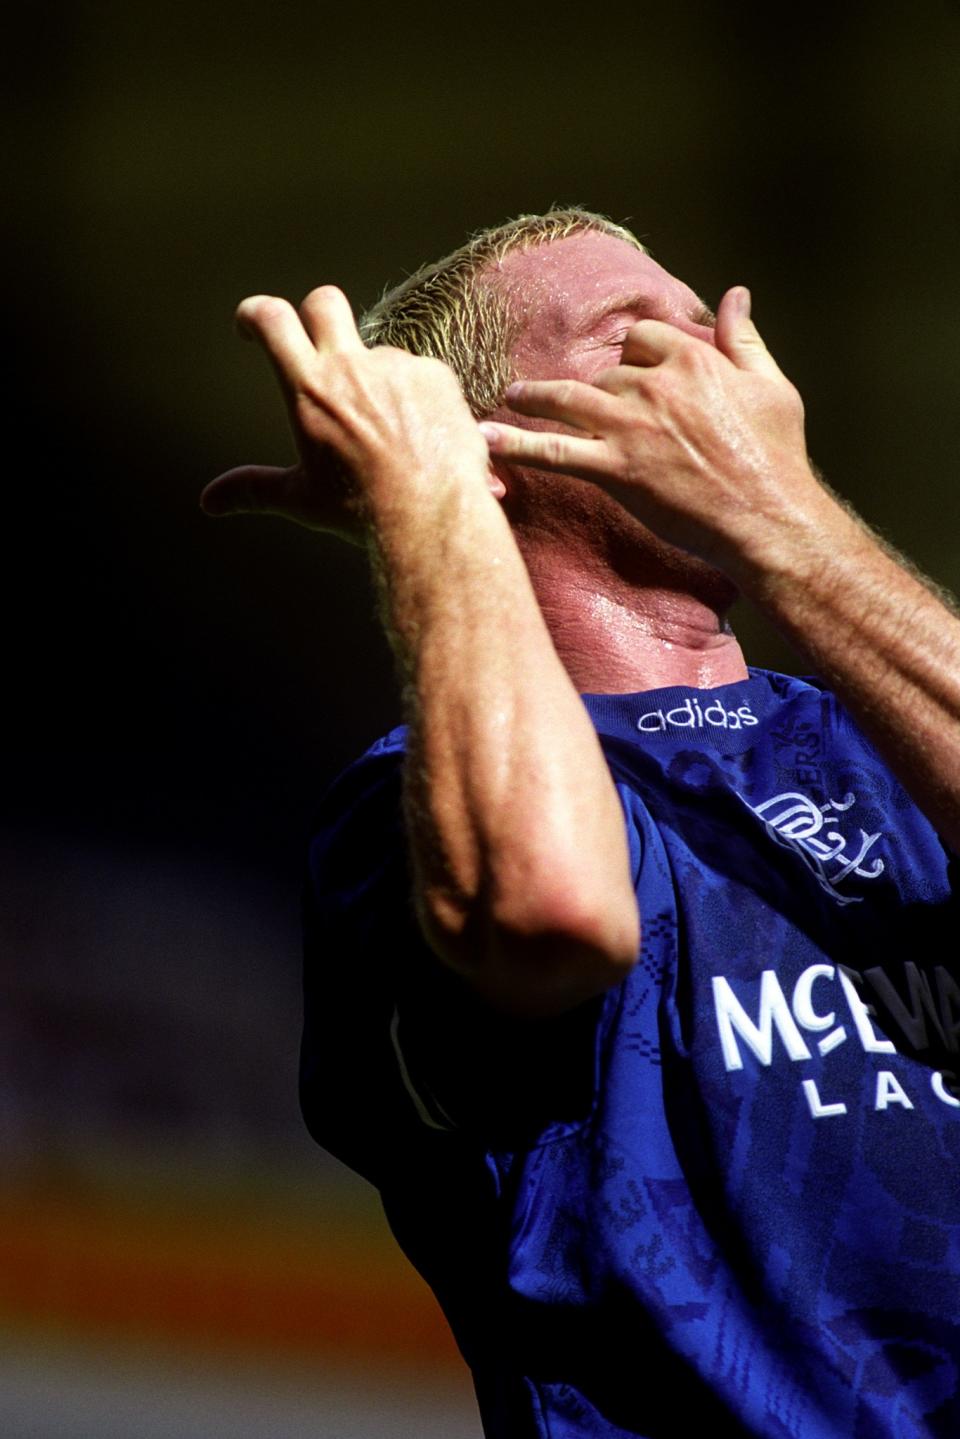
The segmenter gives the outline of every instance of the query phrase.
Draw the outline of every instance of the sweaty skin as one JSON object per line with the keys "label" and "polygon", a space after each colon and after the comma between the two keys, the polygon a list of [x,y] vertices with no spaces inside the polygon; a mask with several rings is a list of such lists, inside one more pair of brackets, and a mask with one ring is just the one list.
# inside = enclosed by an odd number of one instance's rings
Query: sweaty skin
{"label": "sweaty skin", "polygon": [[[552,355],[553,376],[526,378],[507,392],[508,404],[517,412],[564,434],[507,426],[504,411],[482,426],[494,461],[534,472],[553,470],[589,481],[662,538],[714,566],[774,621],[814,671],[837,693],[951,848],[960,848],[960,619],[816,480],[806,455],[801,399],[768,352],[750,317],[750,293],[738,286],[723,295],[712,334],[695,324],[687,288],[642,256],[651,267],[640,303],[623,316],[636,321],[606,346],[599,319],[595,333],[601,357],[596,364],[569,340]],[[551,248],[588,241],[592,258],[621,242],[590,234]],[[622,347],[618,361],[609,353],[619,337]],[[586,245],[568,268],[579,270]],[[691,571],[691,597],[699,592]]]}
{"label": "sweaty skin", "polygon": [[[528,319],[513,360],[521,382],[481,434],[446,366],[388,349],[364,351],[343,294],[329,286],[311,293],[299,311],[271,296],[244,301],[238,317],[273,360],[290,414],[300,460],[290,469],[246,466],[214,480],[202,500],[208,513],[272,512],[314,528],[362,536],[371,553],[404,686],[412,742],[406,773],[407,822],[422,928],[437,954],[494,1004],[526,1014],[553,1014],[617,983],[635,962],[640,934],[620,809],[600,747],[576,691],[635,691],[667,684],[716,685],[745,677],[744,659],[722,616],[738,587],[767,612],[846,704],[949,843],[960,845],[960,622],[817,483],[807,461],[799,396],[772,360],[750,319],[746,291],[727,291],[712,327],[697,296],[648,257],[609,235],[587,233],[511,255],[488,279],[513,291]],[[535,807],[525,799],[530,774],[537,775]]]}
{"label": "sweaty skin", "polygon": [[[544,474],[543,468],[503,462],[506,457],[492,448],[492,458],[507,487],[505,507],[559,653],[581,692],[631,692],[673,683],[710,687],[746,677],[742,652],[723,618],[737,591],[721,572],[664,540],[615,501],[623,499],[566,474]],[[511,253],[491,275],[491,282],[504,287],[523,319],[523,330],[513,355],[514,372],[528,380],[570,377],[586,383],[620,362],[627,333],[640,318],[655,317],[706,344],[713,344],[713,317],[696,293],[639,250],[609,236],[590,231],[534,250]],[[567,427],[548,417],[527,416],[518,423],[549,432]],[[518,422],[516,411],[506,405],[490,419]]]}
{"label": "sweaty skin", "polygon": [[[485,444],[449,368],[387,348],[365,350],[342,292],[324,286],[307,297],[299,314],[283,300],[262,296],[243,302],[238,318],[272,358],[291,416],[300,462],[289,470],[249,467],[218,477],[203,495],[208,513],[272,512],[313,527],[341,529],[343,505],[367,538],[381,590],[387,627],[399,663],[411,732],[405,773],[407,822],[421,926],[436,954],[493,1004],[515,1013],[550,1014],[570,1007],[622,980],[636,959],[640,929],[620,806],[594,728],[554,649],[490,475]],[[526,780],[538,774],[538,804],[529,804]],[[331,475],[331,448],[341,463]]]}

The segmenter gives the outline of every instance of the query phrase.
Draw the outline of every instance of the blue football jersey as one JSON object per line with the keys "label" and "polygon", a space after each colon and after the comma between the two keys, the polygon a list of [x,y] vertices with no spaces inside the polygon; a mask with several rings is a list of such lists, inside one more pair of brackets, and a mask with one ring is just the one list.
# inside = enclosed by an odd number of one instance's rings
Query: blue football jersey
{"label": "blue football jersey", "polygon": [[416,925],[399,804],[404,730],[395,730],[341,776],[324,799],[310,853],[301,1102],[313,1136],[378,1186],[396,1238],[436,1292],[474,1375],[485,1432],[500,1439],[671,1439],[679,1433],[821,1439],[960,1435],[960,999],[955,860],[836,699],[814,683],[753,669],[748,680],[704,691],[683,687],[585,698],[623,805],[641,921],[640,960],[620,986],[554,1021],[520,1021],[489,1010],[431,955]]}

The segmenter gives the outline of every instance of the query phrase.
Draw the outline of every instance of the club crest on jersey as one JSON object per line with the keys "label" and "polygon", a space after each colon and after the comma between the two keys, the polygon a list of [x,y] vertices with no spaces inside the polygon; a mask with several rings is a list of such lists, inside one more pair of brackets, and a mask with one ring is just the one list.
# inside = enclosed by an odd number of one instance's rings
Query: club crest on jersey
{"label": "club crest on jersey", "polygon": [[861,902],[862,896],[844,894],[838,887],[853,876],[869,880],[877,879],[884,872],[884,861],[876,856],[867,864],[863,864],[869,852],[882,835],[880,831],[870,834],[858,825],[855,839],[836,828],[837,816],[851,809],[856,802],[856,796],[850,793],[819,806],[808,796],[798,791],[786,791],[756,805],[747,805],[763,822],[768,833],[778,844],[795,851],[812,871],[821,887],[839,904]]}

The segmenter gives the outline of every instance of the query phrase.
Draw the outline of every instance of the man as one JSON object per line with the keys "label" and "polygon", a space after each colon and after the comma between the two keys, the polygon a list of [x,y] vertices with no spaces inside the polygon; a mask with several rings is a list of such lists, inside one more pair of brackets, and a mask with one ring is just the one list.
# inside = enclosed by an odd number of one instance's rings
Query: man
{"label": "man", "polygon": [[[243,302],[239,322],[268,349],[288,401],[300,458],[291,470],[233,470],[206,490],[208,512],[270,511],[367,542],[404,688],[408,725],[376,744],[327,794],[311,854],[302,1100],[315,1137],[377,1184],[398,1239],[437,1292],[474,1374],[486,1433],[501,1436],[960,1434],[960,1109],[950,1068],[960,1036],[952,854],[960,841],[960,621],[817,481],[805,454],[802,403],[763,345],[741,286],[725,293],[715,316],[619,226],[577,210],[527,218],[489,233],[409,280],[374,309],[364,333],[392,344],[365,350],[341,292],[321,287],[299,309],[265,296]],[[768,613],[830,688],[748,669],[723,616],[738,589]]]}

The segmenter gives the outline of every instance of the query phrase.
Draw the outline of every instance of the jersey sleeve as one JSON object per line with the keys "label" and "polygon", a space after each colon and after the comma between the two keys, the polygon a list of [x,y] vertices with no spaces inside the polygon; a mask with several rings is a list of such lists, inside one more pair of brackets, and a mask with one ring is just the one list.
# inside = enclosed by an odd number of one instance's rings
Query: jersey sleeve
{"label": "jersey sleeve", "polygon": [[301,1053],[301,1104],[308,1127],[319,1143],[377,1184],[385,1167],[399,1162],[411,1135],[505,1150],[546,1142],[582,1124],[589,1114],[596,1095],[604,996],[555,1019],[530,1021],[506,1017],[483,1002],[433,954],[418,924],[401,805],[403,751],[381,746],[339,777],[322,803],[310,849],[304,912],[304,1026]]}

